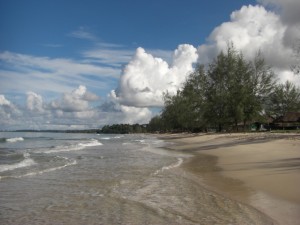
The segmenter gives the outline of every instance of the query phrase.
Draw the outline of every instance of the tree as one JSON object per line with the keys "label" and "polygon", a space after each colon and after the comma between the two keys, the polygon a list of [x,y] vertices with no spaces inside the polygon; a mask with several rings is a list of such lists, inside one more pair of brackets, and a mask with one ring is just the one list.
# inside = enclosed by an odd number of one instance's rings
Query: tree
{"label": "tree", "polygon": [[210,127],[216,128],[220,131],[234,128],[238,129],[240,123],[246,124],[256,121],[261,115],[270,99],[270,95],[274,89],[275,81],[275,76],[272,70],[266,64],[261,54],[257,54],[253,61],[246,61],[242,54],[235,50],[234,45],[229,45],[226,52],[221,52],[208,67],[206,70],[204,66],[198,66],[185,82],[182,89],[178,91],[176,95],[172,96],[167,93],[164,97],[165,106],[160,117],[165,129],[169,130],[186,131],[198,131]]}
{"label": "tree", "polygon": [[172,96],[170,94],[166,93],[164,96],[164,100],[165,106],[162,112],[162,116],[164,124],[166,130],[172,130],[183,131],[184,129],[185,115],[186,117],[185,110],[185,105],[186,103],[182,97],[180,91],[178,91],[176,95]]}
{"label": "tree", "polygon": [[252,122],[260,118],[263,111],[265,110],[270,99],[271,94],[274,89],[276,82],[274,73],[271,69],[265,62],[264,58],[262,56],[261,52],[258,53],[251,64],[251,70],[249,75],[245,81],[246,82],[245,87],[245,94],[244,111],[243,109],[244,115],[244,126],[248,120],[248,122]]}
{"label": "tree", "polygon": [[250,64],[244,58],[242,54],[237,52],[232,45],[228,47],[226,54],[222,52],[218,55],[214,62],[210,64],[208,71],[208,81],[207,103],[208,105],[206,113],[206,117],[210,122],[211,124],[216,123],[219,131],[222,131],[225,127],[230,128],[233,124],[236,128],[239,122],[246,120],[246,108],[249,107],[250,101],[249,94],[253,87],[251,81],[251,76],[253,71]]}
{"label": "tree", "polygon": [[204,115],[206,108],[206,102],[207,84],[208,86],[207,80],[207,76],[203,65],[198,65],[193,73],[189,77],[184,84],[183,89],[180,93],[183,103],[184,101],[185,113],[185,121],[180,122],[182,125],[190,130],[190,131],[201,130],[206,126],[206,121]]}
{"label": "tree", "polygon": [[207,83],[207,80],[204,68],[203,66],[198,66],[192,74],[188,78],[184,84],[182,90],[178,90],[177,94],[174,96],[169,95],[168,93],[164,95],[164,100],[165,106],[162,112],[161,116],[166,129],[176,131],[197,131],[202,129],[205,125],[205,120],[203,116],[204,114],[206,101],[205,99]]}
{"label": "tree", "polygon": [[147,128],[147,131],[152,132],[161,131],[165,131],[164,125],[162,120],[161,116],[157,115],[158,116],[154,116],[150,121]]}
{"label": "tree", "polygon": [[268,109],[270,114],[276,117],[277,118],[284,115],[288,112],[296,112],[300,110],[300,91],[294,84],[289,81],[287,81],[283,84],[278,84],[271,95],[269,108]]}
{"label": "tree", "polygon": [[[213,62],[209,66],[208,73],[207,71],[208,77],[208,87],[206,97],[207,95],[207,106],[205,116],[208,120],[211,125],[217,125],[219,131],[223,130],[225,124],[228,122],[227,111],[228,104],[226,104],[228,97],[228,93],[227,78],[229,74],[228,71],[229,66],[226,64],[231,60],[226,60],[227,57],[222,51]],[[229,51],[229,52],[231,56],[231,51]]]}

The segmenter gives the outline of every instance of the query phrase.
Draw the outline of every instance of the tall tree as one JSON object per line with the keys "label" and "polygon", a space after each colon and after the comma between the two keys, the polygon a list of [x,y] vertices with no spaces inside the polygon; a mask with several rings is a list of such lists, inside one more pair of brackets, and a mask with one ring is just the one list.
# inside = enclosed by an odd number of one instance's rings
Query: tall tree
{"label": "tall tree", "polygon": [[226,123],[228,122],[226,112],[227,114],[227,106],[226,101],[228,98],[228,94],[226,82],[226,73],[227,75],[226,67],[227,69],[226,62],[226,56],[222,51],[213,62],[209,66],[208,73],[207,71],[208,77],[207,102],[207,109],[205,113],[205,116],[208,120],[211,126],[218,126],[218,130],[221,131]]}
{"label": "tall tree", "polygon": [[246,121],[251,122],[258,119],[266,108],[268,101],[269,103],[271,93],[274,89],[276,83],[275,74],[271,69],[266,63],[260,51],[258,53],[251,64],[251,70],[249,74],[249,77],[247,76],[245,87],[246,93],[245,92],[244,113],[244,125]]}
{"label": "tall tree", "polygon": [[205,71],[205,66],[200,66],[196,68],[194,73],[191,74],[184,84],[182,90],[178,90],[177,95],[173,96],[165,94],[165,106],[160,117],[167,129],[178,130],[193,131],[202,129],[206,127],[213,127],[220,131],[225,129],[234,127],[238,128],[238,124],[243,122],[245,126],[248,122],[252,122],[258,118],[270,98],[275,83],[274,74],[270,68],[266,64],[261,54],[258,54],[253,61],[246,61],[242,54],[235,50],[234,46],[230,44],[226,52],[221,52],[208,67]]}
{"label": "tall tree", "polygon": [[190,130],[197,130],[202,129],[206,126],[206,121],[204,117],[204,113],[206,109],[206,105],[207,79],[206,73],[203,65],[198,65],[195,70],[189,77],[185,83],[183,89],[180,94],[182,99],[185,104],[185,119],[186,123],[185,126],[189,127]]}
{"label": "tall tree", "polygon": [[164,108],[161,115],[165,126],[166,131],[167,130],[182,130],[182,117],[184,113],[184,103],[181,97],[180,92],[178,90],[177,95],[173,96],[172,96],[168,93],[167,92],[164,96]]}
{"label": "tall tree", "polygon": [[300,90],[292,83],[289,81],[287,81],[283,84],[278,84],[271,95],[269,109],[269,113],[277,118],[284,115],[285,113],[290,112],[295,112],[300,111]]}

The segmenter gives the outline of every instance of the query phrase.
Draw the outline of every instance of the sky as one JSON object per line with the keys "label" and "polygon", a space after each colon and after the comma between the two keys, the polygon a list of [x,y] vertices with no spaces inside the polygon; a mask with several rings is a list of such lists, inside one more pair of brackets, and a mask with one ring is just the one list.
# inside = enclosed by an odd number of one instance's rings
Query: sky
{"label": "sky", "polygon": [[163,93],[175,94],[179,90],[197,63],[207,64],[213,60],[219,52],[225,50],[229,41],[250,60],[260,51],[276,74],[279,82],[291,81],[299,86],[300,78],[291,73],[290,66],[294,63],[299,63],[294,51],[300,42],[300,0],[235,0],[221,1],[187,0],[183,1],[163,0],[148,1],[144,0],[87,0],[83,1],[75,0],[0,0],[0,130],[31,129],[80,129],[99,128],[106,124],[123,123],[148,123],[151,118],[160,112],[163,105]]}

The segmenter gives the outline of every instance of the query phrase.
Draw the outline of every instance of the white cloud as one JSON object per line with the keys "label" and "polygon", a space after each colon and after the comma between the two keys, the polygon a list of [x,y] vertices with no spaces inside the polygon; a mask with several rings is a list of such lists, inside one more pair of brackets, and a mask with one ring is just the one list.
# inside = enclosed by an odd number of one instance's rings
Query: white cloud
{"label": "white cloud", "polygon": [[94,101],[99,99],[99,97],[93,93],[87,92],[86,87],[82,85],[81,85],[76,89],[74,90],[70,93],[64,93],[61,99],[56,100],[52,101],[49,105],[50,108],[56,110],[60,110],[64,112],[81,112],[86,111],[90,109],[89,104],[89,102]]}
{"label": "white cloud", "polygon": [[96,41],[97,39],[96,35],[95,37],[91,32],[90,33],[86,27],[80,26],[82,27],[80,27],[76,30],[70,33],[69,36],[72,37],[76,38],[83,39],[91,41]]}
{"label": "white cloud", "polygon": [[4,61],[4,62],[13,66],[17,69],[20,69],[24,71],[29,71],[33,69],[37,71],[46,71],[50,74],[63,75],[69,78],[74,77],[78,75],[90,75],[107,76],[109,77],[114,76],[115,78],[119,77],[116,74],[116,70],[109,67],[102,67],[73,60],[69,59],[61,58],[38,57],[34,56],[14,53],[7,51],[0,53],[0,60]]}
{"label": "white cloud", "polygon": [[8,100],[6,98],[4,95],[0,95],[0,127],[3,129],[11,127],[13,125],[18,124],[19,121],[18,118],[22,118],[22,112],[13,104]]}
{"label": "white cloud", "polygon": [[0,106],[6,105],[10,105],[10,101],[7,100],[4,95],[0,95]]}
{"label": "white cloud", "polygon": [[[29,89],[37,93],[41,93],[50,92],[58,94],[71,89],[75,85],[85,84],[87,86],[96,89],[106,88],[107,83],[105,83],[107,79],[117,79],[120,73],[119,69],[113,68],[106,66],[95,65],[95,64],[84,62],[84,60],[76,60],[61,58],[38,57],[34,56],[15,53],[6,51],[7,52],[0,52],[0,60],[3,66],[2,70],[0,70],[0,75],[1,79],[0,86],[1,91],[6,92],[13,92],[26,93]],[[98,82],[94,82],[96,78]]]}
{"label": "white cloud", "polygon": [[144,107],[145,108],[136,107],[121,105],[118,104],[114,107],[117,109],[122,113],[122,117],[123,117],[121,120],[122,123],[128,123],[130,124],[139,123],[141,124],[148,123],[151,118],[153,115],[149,109]]}
{"label": "white cloud", "polygon": [[269,6],[275,8],[281,15],[282,20],[286,23],[291,24],[299,23],[300,21],[300,16],[299,12],[300,6],[300,1],[298,0],[258,0],[258,2],[266,6]]}
{"label": "white cloud", "polygon": [[51,48],[60,48],[64,46],[61,44],[45,43],[47,44],[44,44],[40,45],[46,47]]}
{"label": "white cloud", "polygon": [[92,62],[101,63],[106,64],[112,66],[120,67],[124,64],[129,62],[134,52],[132,50],[120,49],[107,49],[100,47],[102,48],[96,48],[83,52],[83,56],[85,57]]}
{"label": "white cloud", "polygon": [[125,67],[121,76],[117,90],[113,90],[110,95],[112,99],[123,105],[139,107],[163,106],[163,93],[169,92],[171,94],[175,94],[178,89],[180,88],[187,77],[193,70],[193,63],[195,63],[197,59],[196,49],[190,45],[185,44],[180,46],[175,50],[171,66],[165,61],[160,58],[156,58],[149,54],[142,48],[138,48],[133,58],[126,67]]}
{"label": "white cloud", "polygon": [[27,92],[27,110],[28,108],[31,112],[32,111],[40,113],[44,112],[44,109],[42,96],[39,95],[33,92]]}
{"label": "white cloud", "polygon": [[81,86],[71,92],[65,93],[62,97],[51,102],[45,102],[41,96],[33,92],[27,92],[27,98],[26,107],[15,105],[6,99],[4,95],[0,95],[0,125],[1,129],[80,129],[99,128],[105,124],[124,123],[146,123],[151,119],[152,115],[151,111],[147,108],[140,108],[124,106],[117,103],[110,102],[111,108],[108,110],[103,111],[101,107],[95,107],[90,105],[88,100],[83,100],[88,92],[84,86]]}
{"label": "white cloud", "polygon": [[[281,15],[268,11],[262,6],[244,6],[239,10],[235,11],[231,14],[231,18],[229,22],[226,22],[215,28],[208,38],[208,43],[199,46],[198,50],[200,63],[208,63],[222,50],[224,51],[227,47],[228,43],[232,42],[237,49],[241,50],[246,58],[253,59],[255,55],[258,51],[261,51],[266,60],[267,63],[275,69],[278,73],[280,80],[285,80],[282,78],[287,78],[286,74],[290,70],[290,66],[295,60],[293,57],[293,49],[291,44],[287,45],[286,42],[287,33],[291,27],[287,24],[283,22]],[[297,32],[289,36],[289,41],[295,43],[296,38],[299,37]]]}
{"label": "white cloud", "polygon": [[284,45],[290,48],[295,48],[295,45],[300,45],[300,15],[299,11],[300,7],[300,1],[298,0],[259,0],[257,1],[268,7],[275,8],[275,9],[279,14],[282,22],[286,25],[287,25],[287,28],[284,35],[283,40]]}

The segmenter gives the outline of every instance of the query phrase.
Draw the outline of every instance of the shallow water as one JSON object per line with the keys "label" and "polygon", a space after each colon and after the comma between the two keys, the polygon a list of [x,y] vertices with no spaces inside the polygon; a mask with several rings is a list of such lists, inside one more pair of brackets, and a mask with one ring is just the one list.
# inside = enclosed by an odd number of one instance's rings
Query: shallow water
{"label": "shallow water", "polygon": [[0,224],[123,224],[273,224],[268,218],[256,210],[250,207],[224,197],[204,188],[201,184],[201,180],[195,178],[180,168],[181,163],[190,155],[179,154],[162,149],[165,143],[153,137],[146,135],[110,135],[76,134],[32,133],[1,133],[0,152]]}

